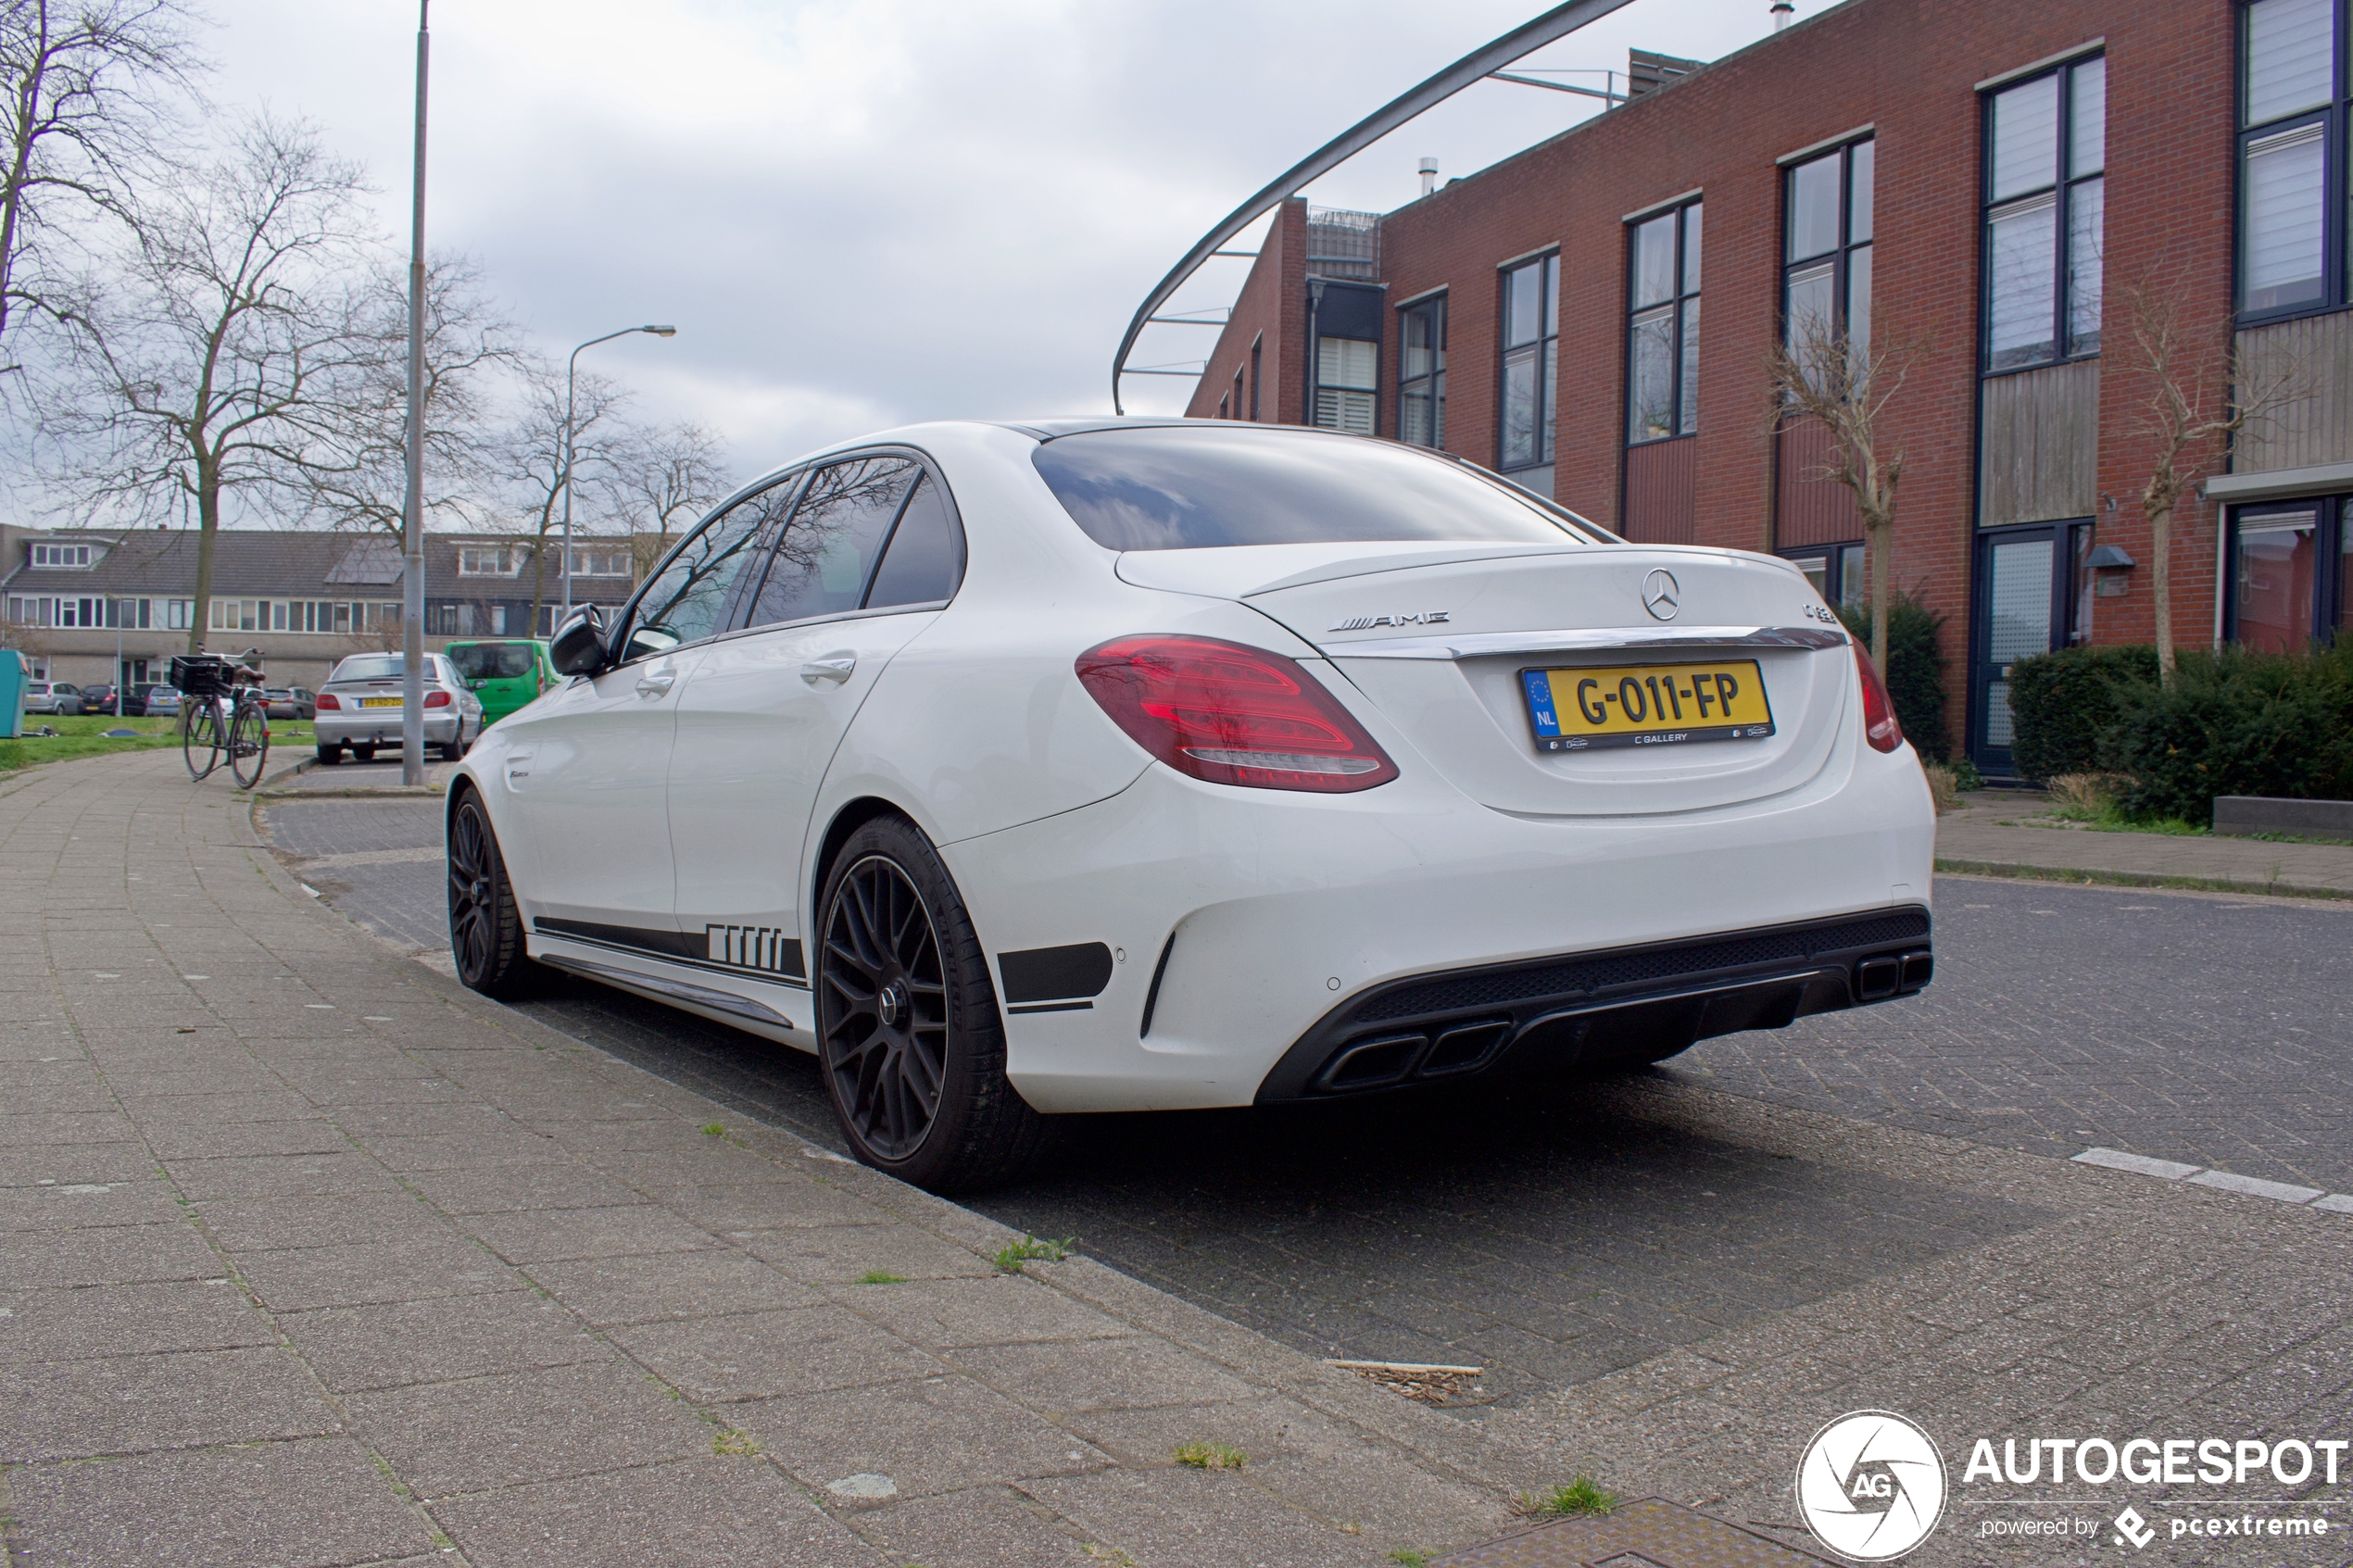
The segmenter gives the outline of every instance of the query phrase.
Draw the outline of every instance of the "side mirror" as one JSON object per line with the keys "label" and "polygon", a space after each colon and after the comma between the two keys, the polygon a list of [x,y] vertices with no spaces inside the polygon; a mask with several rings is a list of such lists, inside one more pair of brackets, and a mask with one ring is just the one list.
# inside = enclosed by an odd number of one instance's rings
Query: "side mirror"
{"label": "side mirror", "polygon": [[594,603],[577,606],[557,629],[549,649],[550,661],[559,674],[565,676],[594,675],[609,665],[606,645],[607,630],[601,611]]}

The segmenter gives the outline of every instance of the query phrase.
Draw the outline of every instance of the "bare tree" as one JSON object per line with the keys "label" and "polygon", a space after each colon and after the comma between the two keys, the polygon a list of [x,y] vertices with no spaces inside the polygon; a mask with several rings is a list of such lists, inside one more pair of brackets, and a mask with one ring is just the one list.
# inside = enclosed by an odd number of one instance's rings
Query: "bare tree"
{"label": "bare tree", "polygon": [[534,585],[531,623],[536,633],[549,584],[547,568],[551,552],[560,550],[565,487],[570,481],[574,519],[584,531],[619,509],[614,486],[621,471],[617,459],[628,447],[634,434],[623,417],[628,395],[611,379],[587,371],[577,376],[572,401],[571,440],[565,440],[566,388],[561,368],[539,360],[524,365],[522,406],[507,431],[503,445],[507,485],[520,498],[522,531],[532,538]]}
{"label": "bare tree", "polygon": [[0,340],[4,340],[19,307],[56,309],[61,271],[45,265],[44,241],[78,216],[122,209],[133,182],[132,171],[170,130],[162,105],[185,88],[200,63],[189,40],[192,13],[177,0],[0,0]]}
{"label": "bare tree", "polygon": [[1808,314],[1793,322],[1788,338],[1774,349],[1768,360],[1771,399],[1770,429],[1777,433],[1811,420],[1828,433],[1831,450],[1814,477],[1843,483],[1854,495],[1869,547],[1873,664],[1885,677],[1893,564],[1893,537],[1899,485],[1906,468],[1906,453],[1890,440],[1886,411],[1925,351],[1918,344],[1899,343],[1880,346],[1853,339],[1820,315]]}
{"label": "bare tree", "polygon": [[208,616],[214,548],[229,496],[297,511],[306,500],[311,472],[336,460],[328,437],[371,353],[362,323],[367,233],[359,168],[327,155],[311,128],[258,118],[238,126],[222,153],[140,196],[125,209],[132,237],[103,292],[91,287],[65,312],[71,379],[44,415],[44,428],[73,454],[65,473],[74,511],[153,520],[190,497],[198,514],[199,546],[190,651],[199,645]]}
{"label": "bare tree", "polygon": [[723,444],[715,433],[698,423],[681,422],[641,433],[620,456],[616,489],[630,520],[637,574],[642,578],[669,550],[673,532],[717,503],[732,486]]}
{"label": "bare tree", "polygon": [[[477,522],[500,478],[500,433],[493,423],[491,374],[520,360],[519,332],[483,289],[478,270],[468,260],[442,258],[427,270],[424,359],[426,514]],[[302,470],[310,511],[337,528],[378,532],[396,540],[403,536],[406,486],[408,301],[406,278],[387,264],[375,270],[356,323],[354,368],[324,417],[321,449]]]}
{"label": "bare tree", "polygon": [[2124,295],[2131,324],[2130,345],[2122,370],[2142,383],[2146,396],[2136,426],[2155,451],[2140,500],[2150,529],[2156,642],[2162,683],[2171,684],[2176,665],[2170,588],[2172,522],[2177,506],[2239,435],[2311,395],[2305,365],[2293,356],[2259,362],[2240,350],[2200,347],[2201,338],[2183,328],[2186,289],[2180,282],[2161,282],[2152,274],[2127,287]]}

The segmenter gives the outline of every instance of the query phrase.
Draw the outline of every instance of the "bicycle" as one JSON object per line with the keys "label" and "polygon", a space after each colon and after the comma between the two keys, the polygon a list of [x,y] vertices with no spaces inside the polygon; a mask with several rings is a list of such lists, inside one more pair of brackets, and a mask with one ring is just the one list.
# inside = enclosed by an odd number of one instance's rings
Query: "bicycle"
{"label": "bicycle", "polygon": [[266,765],[269,739],[263,669],[258,648],[250,648],[237,659],[206,654],[175,657],[171,662],[171,680],[182,694],[181,722],[183,759],[194,780],[200,782],[219,767],[225,753],[234,782],[247,790],[258,783]]}

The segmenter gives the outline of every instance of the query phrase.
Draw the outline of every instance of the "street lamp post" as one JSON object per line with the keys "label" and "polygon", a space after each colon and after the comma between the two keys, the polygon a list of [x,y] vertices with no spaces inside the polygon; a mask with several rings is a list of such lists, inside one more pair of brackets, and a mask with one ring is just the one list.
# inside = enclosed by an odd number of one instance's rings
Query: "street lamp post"
{"label": "street lamp post", "polygon": [[676,327],[667,324],[649,324],[615,331],[585,342],[573,348],[568,359],[566,398],[562,440],[560,484],[562,488],[562,549],[563,617],[568,617],[573,608],[573,560],[571,519],[571,504],[573,456],[574,391],[577,358],[585,348],[624,335],[647,333],[664,338],[675,336]]}

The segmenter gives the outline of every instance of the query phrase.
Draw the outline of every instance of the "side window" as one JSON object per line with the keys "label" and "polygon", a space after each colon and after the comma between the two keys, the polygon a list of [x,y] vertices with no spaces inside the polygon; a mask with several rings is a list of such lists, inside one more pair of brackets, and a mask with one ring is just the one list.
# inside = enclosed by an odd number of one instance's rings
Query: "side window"
{"label": "side window", "polygon": [[688,538],[682,549],[643,590],[634,609],[622,659],[625,662],[711,635],[720,630],[734,590],[773,509],[790,496],[794,482],[787,480],[735,505]]}
{"label": "side window", "polygon": [[959,584],[965,558],[963,533],[938,483],[927,474],[920,479],[890,535],[866,601],[868,608],[930,603],[951,599]]}
{"label": "side window", "polygon": [[765,573],[742,624],[752,627],[853,610],[860,607],[873,567],[903,500],[923,470],[914,460],[898,457],[876,457],[839,462],[816,470],[768,557]]}

